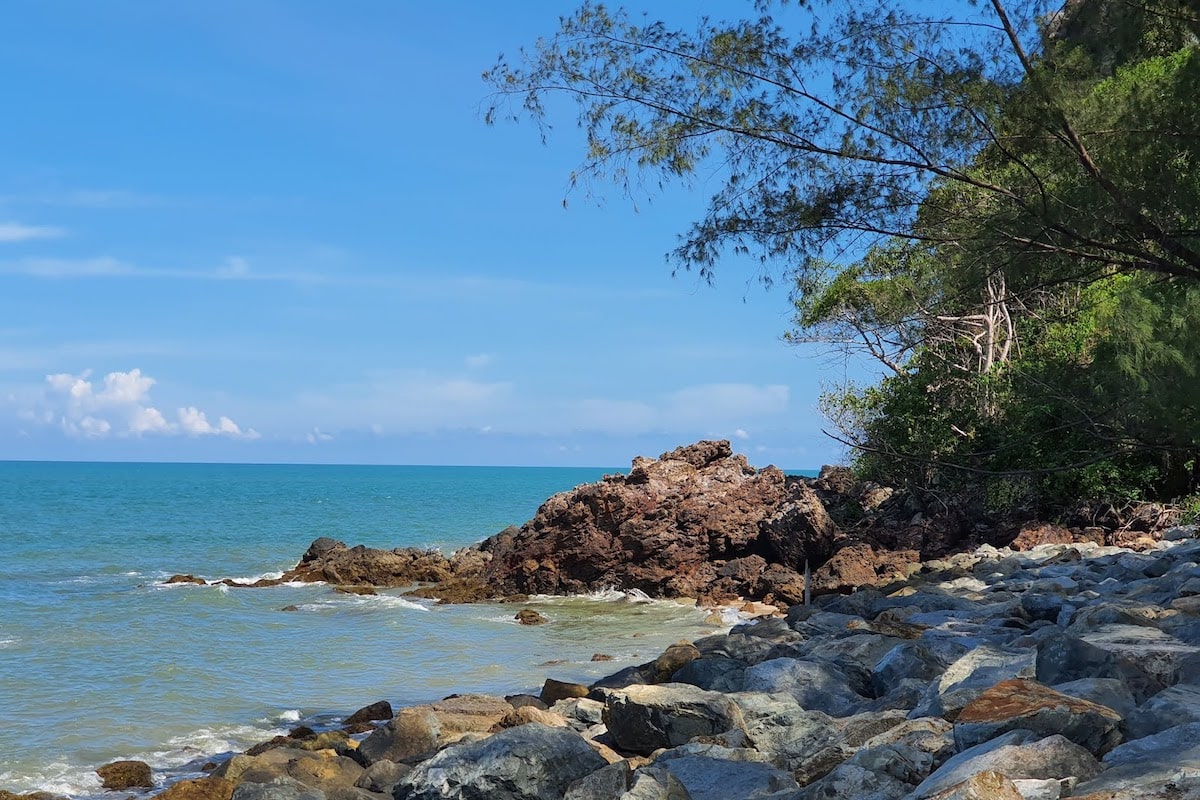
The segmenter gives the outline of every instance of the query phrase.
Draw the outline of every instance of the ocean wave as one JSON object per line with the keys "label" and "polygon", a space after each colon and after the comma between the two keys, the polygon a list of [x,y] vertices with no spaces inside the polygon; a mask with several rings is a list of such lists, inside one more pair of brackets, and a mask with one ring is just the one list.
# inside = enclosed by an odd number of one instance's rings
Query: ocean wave
{"label": "ocean wave", "polygon": [[4,649],[19,644],[21,640],[18,638],[4,638],[0,640],[0,649]]}
{"label": "ocean wave", "polygon": [[214,583],[220,583],[221,581],[228,580],[240,585],[251,585],[260,580],[279,580],[284,574],[283,570],[276,570],[247,577],[237,577],[217,579],[208,582],[210,585]]}
{"label": "ocean wave", "polygon": [[339,594],[332,597],[298,605],[297,609],[301,611],[318,611],[343,610],[348,607],[363,609],[400,609],[426,612],[430,610],[429,606],[395,595],[359,595]]}
{"label": "ocean wave", "polygon": [[60,762],[40,763],[26,772],[16,769],[0,772],[0,784],[7,790],[17,794],[42,791],[55,795],[63,795],[74,797],[98,795],[103,791],[101,780],[92,767],[87,767]]}

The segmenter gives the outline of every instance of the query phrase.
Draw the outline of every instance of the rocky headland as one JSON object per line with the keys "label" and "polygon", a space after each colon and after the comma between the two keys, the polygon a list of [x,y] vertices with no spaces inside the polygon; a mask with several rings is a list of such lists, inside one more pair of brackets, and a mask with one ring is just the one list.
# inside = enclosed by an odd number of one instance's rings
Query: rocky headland
{"label": "rocky headland", "polygon": [[[379,701],[320,731],[302,727],[205,768],[206,776],[154,787],[167,800],[432,800],[438,798],[617,800],[733,800],[737,798],[905,800],[1200,799],[1200,547],[1195,526],[1164,526],[1162,513],[1121,527],[1005,524],[958,512],[938,513],[884,487],[858,484],[843,470],[828,470],[817,480],[787,476],[773,467],[753,469],[724,442],[701,442],[549,499],[531,521],[450,556],[415,550],[375,550],[316,540],[297,566],[276,581],[324,581],[349,592],[394,586],[453,602],[621,588],[706,602],[758,597],[781,609],[720,634],[674,645],[655,659],[586,685],[547,680],[538,695],[463,695],[397,710]],[[107,772],[137,779],[119,787],[145,792],[146,771],[123,763]]]}

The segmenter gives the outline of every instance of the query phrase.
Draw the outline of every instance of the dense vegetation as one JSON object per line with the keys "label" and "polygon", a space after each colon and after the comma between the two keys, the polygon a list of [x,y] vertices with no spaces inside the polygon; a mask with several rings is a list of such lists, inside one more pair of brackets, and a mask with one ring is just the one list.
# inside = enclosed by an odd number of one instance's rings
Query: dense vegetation
{"label": "dense vegetation", "polygon": [[648,176],[686,180],[700,171],[721,176],[706,215],[685,234],[671,258],[709,278],[722,256],[758,256],[767,281],[787,275],[798,308],[791,341],[820,341],[880,364],[883,378],[871,385],[835,387],[825,397],[834,434],[852,448],[863,477],[941,492],[973,492],[995,511],[1024,508],[1050,514],[1091,504],[1182,498],[1195,493],[1200,476],[1200,12],[1194,0],[1072,0],[1062,9],[1040,0],[916,4],[884,1],[775,3],[760,0],[745,20],[728,23],[703,20],[686,32],[588,4],[561,21],[559,33],[485,75],[497,89],[493,116],[510,111],[546,121],[545,99],[561,92],[575,97],[589,148],[579,177],[611,176],[629,190]]}

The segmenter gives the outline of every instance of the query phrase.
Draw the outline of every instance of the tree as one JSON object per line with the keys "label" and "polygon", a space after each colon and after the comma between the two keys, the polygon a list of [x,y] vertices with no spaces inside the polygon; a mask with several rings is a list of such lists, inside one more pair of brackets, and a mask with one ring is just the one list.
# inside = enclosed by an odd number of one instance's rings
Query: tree
{"label": "tree", "polygon": [[767,282],[785,274],[793,283],[798,314],[792,341],[822,341],[875,359],[887,372],[879,385],[833,393],[827,408],[866,471],[894,480],[929,485],[985,474],[1047,485],[1039,476],[1061,473],[1050,493],[1108,490],[1118,482],[1129,495],[1195,483],[1200,440],[1195,354],[1200,356],[1200,124],[1198,12],[1189,0],[1072,0],[1059,10],[1043,0],[996,0],[908,6],[885,1],[758,2],[751,19],[727,23],[704,19],[690,32],[586,3],[515,62],[502,60],[485,75],[497,92],[487,118],[528,115],[548,130],[547,98],[560,93],[575,98],[588,149],[577,178],[610,177],[631,193],[649,179],[690,181],[703,171],[720,182],[704,216],[685,232],[670,258],[709,279],[725,254],[758,256]]}

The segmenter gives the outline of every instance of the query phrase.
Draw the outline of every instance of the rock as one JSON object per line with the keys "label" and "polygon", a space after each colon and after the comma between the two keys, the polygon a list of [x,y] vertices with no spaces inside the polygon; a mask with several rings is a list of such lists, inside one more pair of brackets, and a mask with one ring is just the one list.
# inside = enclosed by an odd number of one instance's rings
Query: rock
{"label": "rock", "polygon": [[919,553],[911,550],[890,551],[877,549],[868,543],[849,541],[840,546],[829,559],[812,573],[812,596],[850,592],[860,587],[881,585],[904,579],[916,566],[919,561]]}
{"label": "rock", "polygon": [[844,673],[831,665],[788,658],[779,658],[765,661],[748,668],[745,673],[745,690],[752,692],[782,692],[788,694],[805,709],[822,711],[833,716],[848,716],[865,700],[847,685],[849,681]]}
{"label": "rock", "polygon": [[1122,740],[1119,728],[1121,716],[1110,708],[1063,694],[1033,681],[1022,679],[1011,679],[1003,681],[988,689],[962,708],[955,721],[954,738],[959,749],[966,749],[1008,731],[1027,730],[1038,736],[1058,734],[1100,756],[1115,746]]}
{"label": "rock", "polygon": [[1126,721],[1127,738],[1135,739],[1159,733],[1169,728],[1192,723],[1200,723],[1200,684],[1178,684],[1153,696],[1131,714]]}
{"label": "rock", "polygon": [[163,583],[168,584],[187,584],[206,585],[207,582],[203,579],[190,574],[174,574]]}
{"label": "rock", "polygon": [[265,782],[243,782],[238,785],[231,796],[232,800],[327,800],[326,795],[319,790],[308,786],[288,776],[280,776]]}
{"label": "rock", "polygon": [[[528,523],[496,534],[477,547],[491,557],[482,571],[485,583],[497,594],[574,594],[610,587],[639,590],[658,597],[700,597],[713,594],[754,596],[759,581],[754,569],[731,569],[725,577],[717,574],[722,567],[768,546],[763,538],[767,528],[784,538],[803,529],[810,514],[823,514],[803,480],[788,477],[774,466],[756,470],[725,441],[702,442],[665,453],[658,459],[635,458],[629,476],[614,475],[549,498]],[[823,531],[824,522],[817,518],[810,527]]]}
{"label": "rock", "polygon": [[547,678],[544,683],[540,695],[540,700],[548,706],[552,706],[560,700],[588,696],[590,688],[581,684],[561,681],[551,678]]}
{"label": "rock", "polygon": [[386,760],[377,761],[366,768],[356,782],[354,786],[376,793],[390,794],[398,782],[413,768],[408,765]]}
{"label": "rock", "polygon": [[494,726],[494,731],[535,722],[551,727],[566,727],[570,724],[562,715],[526,705],[514,709]]}
{"label": "rock", "polygon": [[882,697],[904,680],[913,679],[920,681],[930,681],[938,677],[945,671],[946,667],[923,643],[909,641],[895,645],[880,658],[871,671],[871,684],[876,696]]}
{"label": "rock", "polygon": [[588,774],[606,766],[606,762],[578,735],[564,728],[551,728],[534,723],[504,730],[480,741],[445,749],[419,765],[401,779],[394,791],[395,800],[555,800],[564,796],[569,785]]}
{"label": "rock", "polygon": [[1111,678],[1086,678],[1053,685],[1054,689],[1065,694],[1083,699],[1109,707],[1126,719],[1136,710],[1137,704],[1127,686],[1119,680]]}
{"label": "rock", "polygon": [[803,482],[792,479],[793,496],[791,501],[760,523],[762,538],[765,544],[771,548],[775,560],[782,565],[798,572],[804,571],[806,563],[815,564],[825,561],[831,555],[834,543],[841,533],[838,527],[829,516],[823,504],[813,489]]}
{"label": "rock", "polygon": [[745,690],[745,674],[747,667],[744,662],[727,656],[715,655],[701,657],[690,662],[675,672],[671,679],[673,682],[690,684],[711,691],[736,692]]}
{"label": "rock", "polygon": [[700,657],[700,652],[691,642],[681,641],[669,646],[654,662],[654,674],[657,682],[666,682],[670,680],[672,675],[692,661]]}
{"label": "rock", "polygon": [[1036,677],[1039,682],[1048,685],[1089,678],[1110,678],[1119,680],[1130,690],[1136,700],[1144,699],[1164,688],[1160,681],[1151,675],[1136,662],[1121,654],[1099,647],[1080,638],[1063,633],[1056,633],[1037,642]]}
{"label": "rock", "polygon": [[383,720],[390,720],[394,715],[391,704],[385,700],[381,700],[359,709],[352,714],[343,721],[344,726],[355,725],[359,723]]}
{"label": "rock", "polygon": [[354,787],[365,771],[363,766],[347,756],[332,756],[315,754],[311,757],[291,759],[287,764],[287,774],[305,784],[321,790],[327,794],[332,794],[340,789]]}
{"label": "rock", "polygon": [[598,653],[594,653],[589,660],[592,662],[606,662],[613,661],[614,657],[610,655],[606,654]]}
{"label": "rock", "polygon": [[823,712],[803,710],[788,694],[772,695],[754,692],[744,692],[730,696],[741,712],[746,739],[754,748],[795,773],[802,783],[808,783],[824,775],[851,755],[850,749],[845,746],[833,719]]}
{"label": "rock", "polygon": [[230,800],[236,785],[231,781],[222,778],[210,776],[198,779],[182,780],[172,784],[155,797],[165,800]]}
{"label": "rock", "polygon": [[1016,537],[1009,545],[1012,550],[1019,551],[1028,551],[1042,545],[1053,544],[1069,544],[1076,541],[1076,537],[1066,526],[1046,523],[1035,522],[1024,525]]}
{"label": "rock", "polygon": [[323,581],[331,584],[348,586],[391,587],[407,586],[415,583],[440,581],[452,577],[453,573],[449,559],[437,551],[425,551],[414,548],[384,550],[362,546],[348,547],[342,542],[323,537],[314,541],[296,566],[285,573],[279,582],[294,581],[314,582]]}
{"label": "rock", "polygon": [[923,800],[958,785],[976,774],[987,771],[995,771],[1014,779],[1056,779],[1074,777],[1085,779],[1100,773],[1100,764],[1087,750],[1058,735],[1038,740],[1029,731],[1013,731],[958,753],[943,764],[915,789],[910,796],[914,800]]}
{"label": "rock", "polygon": [[1002,680],[1020,677],[1032,677],[1035,667],[1035,655],[1032,651],[1000,648],[988,645],[982,645],[968,652],[953,662],[936,681],[932,682],[921,701],[909,716],[913,718],[927,716],[941,716],[953,722],[961,709],[984,691]]}
{"label": "rock", "polygon": [[441,742],[441,725],[437,715],[428,705],[403,709],[391,720],[368,736],[358,747],[359,756],[369,765],[384,760],[402,763],[414,763],[433,753]]}
{"label": "rock", "polygon": [[101,779],[103,788],[110,790],[122,790],[134,788],[152,788],[153,784],[151,768],[145,762],[134,760],[120,760],[102,766],[95,771]]}
{"label": "rock", "polygon": [[564,796],[564,800],[692,800],[686,789],[671,773],[661,766],[650,766],[633,771],[627,762],[623,761],[609,765],[588,775],[573,783]]}
{"label": "rock", "polygon": [[683,785],[692,800],[728,800],[732,798],[749,798],[773,792],[798,789],[798,785],[790,773],[766,763],[751,761],[741,761],[691,755],[672,757],[669,751],[655,761]]}
{"label": "rock", "polygon": [[737,705],[724,695],[705,691],[686,684],[664,684],[655,686],[635,686],[609,692],[604,713],[604,721],[617,747],[631,752],[648,754],[661,747],[675,747],[700,736],[711,736],[743,727],[743,719]]}
{"label": "rock", "polygon": [[983,771],[954,786],[929,796],[929,800],[1024,800],[1023,796],[1014,784],[1007,776],[995,771]]}
{"label": "rock", "polygon": [[539,625],[547,623],[548,619],[535,610],[527,608],[519,610],[514,618],[522,625]]}
{"label": "rock", "polygon": [[1129,741],[1113,749],[1104,758],[1105,770],[1097,776],[1078,785],[1074,794],[1082,796],[1093,793],[1114,792],[1131,789],[1138,790],[1154,785],[1178,784],[1190,780],[1200,789],[1200,723],[1191,723],[1167,729],[1153,735]]}

